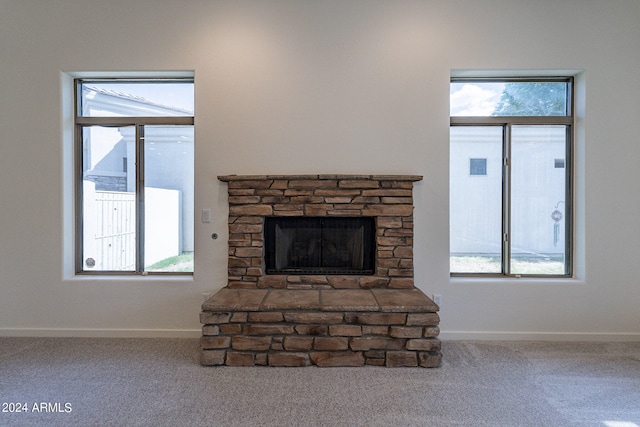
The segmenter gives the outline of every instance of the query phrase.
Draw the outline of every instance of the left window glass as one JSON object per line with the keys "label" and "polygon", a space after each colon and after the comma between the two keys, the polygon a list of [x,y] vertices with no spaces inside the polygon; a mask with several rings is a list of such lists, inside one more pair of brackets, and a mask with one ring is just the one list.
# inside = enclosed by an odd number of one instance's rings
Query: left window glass
{"label": "left window glass", "polygon": [[115,116],[138,117],[150,116],[155,117],[190,116],[194,116],[194,86],[192,82],[188,83],[180,81],[167,80],[153,81],[127,81],[114,80],[110,81],[88,81],[80,83],[80,104],[79,115],[86,117],[110,117]]}
{"label": "left window glass", "polygon": [[194,87],[192,79],[160,81],[137,80],[133,81],[102,81],[76,80],[76,196],[76,272],[82,273],[157,274],[189,274],[193,273],[194,163]]}

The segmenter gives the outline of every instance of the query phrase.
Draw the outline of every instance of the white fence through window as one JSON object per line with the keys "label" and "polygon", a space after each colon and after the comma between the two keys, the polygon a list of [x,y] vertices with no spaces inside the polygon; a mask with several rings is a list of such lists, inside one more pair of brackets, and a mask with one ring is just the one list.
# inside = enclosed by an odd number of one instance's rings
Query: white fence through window
{"label": "white fence through window", "polygon": [[[123,192],[95,190],[95,183],[84,180],[83,205],[83,261],[88,269],[96,271],[135,271],[137,245],[136,240],[136,197],[134,192]],[[147,268],[161,261],[180,255],[183,250],[183,224],[181,191],[175,190],[145,187],[145,211],[144,224],[146,236],[144,254],[144,264]]]}
{"label": "white fence through window", "polygon": [[135,193],[119,192],[95,191],[95,198],[95,250],[96,260],[100,260],[99,270],[135,270],[136,244],[135,203]]}

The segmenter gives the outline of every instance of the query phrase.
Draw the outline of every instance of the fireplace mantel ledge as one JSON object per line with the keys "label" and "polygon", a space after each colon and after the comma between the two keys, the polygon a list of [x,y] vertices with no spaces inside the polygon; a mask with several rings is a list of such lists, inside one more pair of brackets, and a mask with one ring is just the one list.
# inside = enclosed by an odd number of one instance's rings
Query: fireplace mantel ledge
{"label": "fireplace mantel ledge", "polygon": [[420,175],[367,175],[345,174],[321,174],[313,175],[310,174],[306,175],[222,175],[217,177],[222,182],[249,180],[333,180],[368,180],[391,181],[421,181],[424,177]]}

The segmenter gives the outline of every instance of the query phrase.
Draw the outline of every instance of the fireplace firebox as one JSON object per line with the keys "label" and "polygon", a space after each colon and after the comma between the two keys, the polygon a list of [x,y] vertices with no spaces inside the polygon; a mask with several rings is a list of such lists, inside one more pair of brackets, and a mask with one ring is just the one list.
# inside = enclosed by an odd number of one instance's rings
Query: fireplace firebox
{"label": "fireplace firebox", "polygon": [[264,226],[265,256],[265,274],[319,274],[370,275],[374,274],[375,262],[375,218],[369,217],[266,217]]}

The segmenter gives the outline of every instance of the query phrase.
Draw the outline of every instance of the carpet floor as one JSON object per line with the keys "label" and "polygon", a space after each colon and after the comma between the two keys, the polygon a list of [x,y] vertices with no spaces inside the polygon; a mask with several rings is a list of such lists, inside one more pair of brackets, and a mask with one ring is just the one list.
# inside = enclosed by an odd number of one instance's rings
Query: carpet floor
{"label": "carpet floor", "polygon": [[199,363],[198,339],[0,338],[0,426],[537,426],[640,427],[640,343],[589,343],[486,341],[443,341],[443,365],[439,368],[268,368],[203,367]]}

